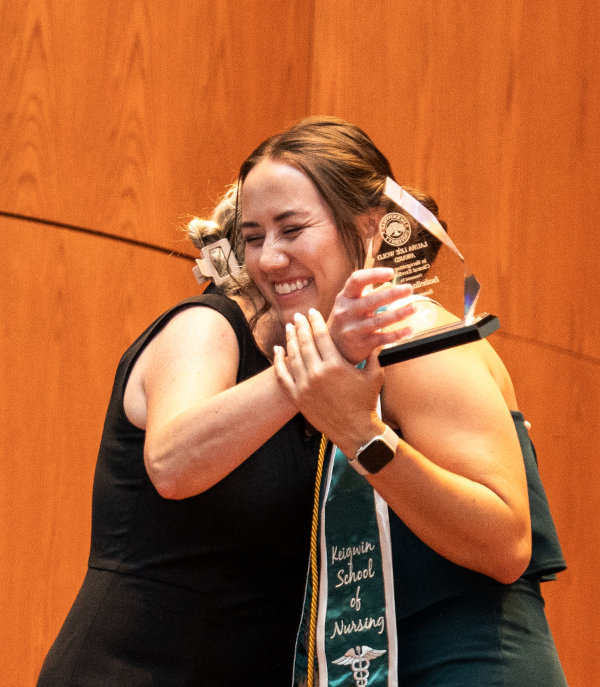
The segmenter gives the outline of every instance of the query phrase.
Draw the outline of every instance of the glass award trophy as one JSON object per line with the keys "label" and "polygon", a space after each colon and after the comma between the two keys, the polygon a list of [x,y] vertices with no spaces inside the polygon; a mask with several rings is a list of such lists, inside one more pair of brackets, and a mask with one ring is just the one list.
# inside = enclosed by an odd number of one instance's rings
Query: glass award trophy
{"label": "glass award trophy", "polygon": [[[379,233],[372,241],[366,265],[372,267],[390,267],[395,270],[391,284],[412,283],[414,295],[433,300],[460,320],[444,326],[432,326],[432,309],[421,309],[411,318],[416,330],[412,338],[385,347],[379,355],[380,365],[385,366],[485,338],[500,327],[497,317],[487,314],[475,316],[474,312],[480,289],[479,281],[469,272],[463,257],[434,214],[393,180],[387,178],[384,194],[394,205],[380,221]],[[398,301],[397,306],[401,307],[406,301]]]}

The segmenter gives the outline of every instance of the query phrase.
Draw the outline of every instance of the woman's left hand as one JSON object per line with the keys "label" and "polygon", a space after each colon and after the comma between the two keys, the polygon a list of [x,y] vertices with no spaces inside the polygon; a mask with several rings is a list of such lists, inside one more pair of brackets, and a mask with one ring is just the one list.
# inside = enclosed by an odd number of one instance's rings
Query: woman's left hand
{"label": "woman's left hand", "polygon": [[296,314],[295,323],[286,326],[287,359],[281,347],[275,347],[274,366],[277,378],[307,420],[336,444],[346,455],[353,456],[364,441],[364,436],[375,435],[382,431],[383,425],[377,414],[377,402],[384,378],[384,373],[377,360],[377,350],[371,353],[364,368],[358,369],[342,357],[332,340],[326,325],[320,313],[311,308],[308,318]]}
{"label": "woman's left hand", "polygon": [[414,304],[402,304],[403,299],[413,294],[413,287],[409,284],[392,285],[388,282],[394,277],[394,270],[390,268],[368,268],[353,272],[336,298],[327,323],[332,340],[343,357],[351,363],[357,364],[367,359],[374,349],[400,341],[413,333],[410,317],[417,311]]}

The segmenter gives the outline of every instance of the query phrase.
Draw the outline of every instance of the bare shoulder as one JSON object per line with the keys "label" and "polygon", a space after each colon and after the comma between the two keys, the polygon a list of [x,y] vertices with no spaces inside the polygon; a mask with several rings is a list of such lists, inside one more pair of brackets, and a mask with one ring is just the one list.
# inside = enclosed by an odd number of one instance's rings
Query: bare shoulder
{"label": "bare shoulder", "polygon": [[144,349],[134,364],[125,390],[124,405],[127,417],[136,426],[145,429],[149,399],[167,402],[170,397],[175,402],[184,402],[184,398],[204,393],[211,394],[235,384],[239,359],[239,350],[236,334],[225,316],[212,308],[204,306],[192,306],[185,309],[175,315]]}
{"label": "bare shoulder", "polygon": [[[505,424],[509,409],[517,409],[511,380],[501,360],[486,340],[464,345],[390,366],[386,369],[382,400],[387,422],[403,429],[403,433],[443,432],[472,431],[474,426],[486,431],[501,417],[500,425]],[[446,324],[457,319],[434,305],[437,310],[435,325]]]}
{"label": "bare shoulder", "polygon": [[237,349],[237,338],[232,326],[224,315],[210,307],[200,305],[186,308],[175,315],[150,343],[146,350],[151,352],[151,356],[163,359],[179,358],[184,351],[193,358],[197,356],[203,357],[207,353],[207,349],[218,349],[221,345]]}

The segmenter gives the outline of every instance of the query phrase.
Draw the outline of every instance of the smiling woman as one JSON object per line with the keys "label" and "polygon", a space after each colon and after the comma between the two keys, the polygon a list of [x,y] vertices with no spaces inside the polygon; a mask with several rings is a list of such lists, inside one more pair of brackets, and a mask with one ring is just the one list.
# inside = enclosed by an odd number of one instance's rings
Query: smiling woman
{"label": "smiling woman", "polygon": [[[313,589],[320,589],[318,671],[320,684],[339,684],[345,664],[378,659],[377,672],[370,675],[369,685],[401,685],[517,684],[521,687],[562,687],[566,684],[544,614],[539,582],[565,567],[526,428],[508,372],[488,341],[482,341],[380,369],[375,352],[369,352],[364,370],[356,368],[361,352],[339,342],[337,333],[357,331],[367,323],[385,327],[391,309],[384,313],[372,308],[373,293],[362,295],[361,271],[367,242],[390,207],[383,192],[387,177],[394,178],[387,160],[361,129],[333,117],[308,118],[263,142],[241,166],[241,230],[247,273],[285,329],[287,354],[277,345],[274,364],[280,385],[308,422],[338,445],[330,460],[323,498],[321,580]],[[367,574],[329,562],[328,551],[361,541],[377,542],[376,551],[365,562]],[[307,638],[307,660],[297,663],[297,684],[313,683],[313,634]],[[419,297],[438,326],[456,319],[435,302]],[[370,635],[374,623],[359,624],[354,613],[362,605],[363,617],[379,617],[382,602],[387,622]],[[437,216],[435,201],[411,189],[410,193]],[[353,582],[347,597],[337,590],[336,575]],[[369,615],[360,596],[376,599]]]}
{"label": "smiling woman", "polygon": [[307,314],[310,307],[316,307],[319,311],[327,314],[331,312],[336,297],[354,268],[349,254],[339,237],[332,211],[309,178],[294,166],[267,158],[258,163],[248,175],[243,185],[241,230],[245,246],[245,264],[249,275],[273,308],[282,323],[292,322],[295,312]]}

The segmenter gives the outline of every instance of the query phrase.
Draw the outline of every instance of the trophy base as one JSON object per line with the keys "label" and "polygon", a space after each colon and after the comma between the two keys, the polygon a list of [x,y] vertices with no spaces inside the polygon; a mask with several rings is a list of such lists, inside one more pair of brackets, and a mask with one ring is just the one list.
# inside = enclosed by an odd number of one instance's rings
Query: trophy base
{"label": "trophy base", "polygon": [[462,321],[454,324],[430,330],[415,338],[397,345],[393,345],[385,348],[381,351],[378,357],[381,366],[385,366],[447,349],[486,338],[501,326],[496,316],[488,314],[483,314],[467,325]]}

